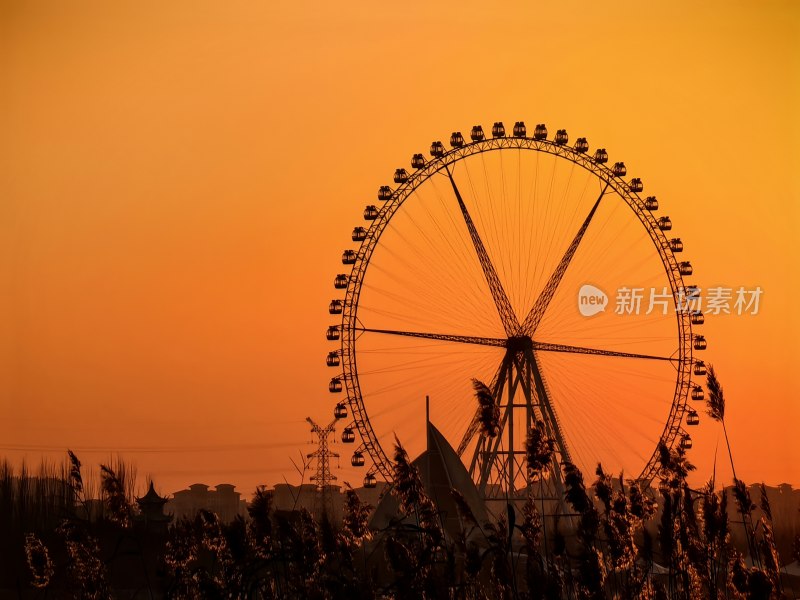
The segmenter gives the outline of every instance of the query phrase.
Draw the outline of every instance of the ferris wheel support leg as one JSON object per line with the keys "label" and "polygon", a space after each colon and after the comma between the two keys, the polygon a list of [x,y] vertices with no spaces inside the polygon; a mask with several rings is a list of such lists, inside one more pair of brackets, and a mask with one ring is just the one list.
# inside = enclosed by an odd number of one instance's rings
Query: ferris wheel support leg
{"label": "ferris wheel support leg", "polygon": [[[504,357],[493,391],[495,400],[502,410],[498,434],[492,438],[481,435],[471,462],[470,472],[484,498],[495,497],[499,492],[510,498],[516,496],[521,488],[527,484],[525,451],[517,448],[520,444],[516,437],[521,434],[526,435],[537,417],[547,423],[549,432],[560,441],[559,448],[565,448],[563,438],[552,424],[557,422],[549,402],[540,400],[546,393],[544,385],[534,388],[541,379],[532,352],[509,350]],[[524,431],[516,431],[515,416],[524,410]],[[554,481],[559,482],[561,476],[556,461],[553,475]],[[564,487],[556,483],[558,489]]]}
{"label": "ferris wheel support leg", "polygon": [[[548,434],[554,439],[562,462],[572,462],[568,447],[556,413],[552,405],[538,361],[534,352],[530,351],[527,358],[531,366],[538,402]],[[551,467],[556,487],[556,496],[560,498],[564,492],[563,478],[558,458],[554,454]]]}
{"label": "ferris wheel support leg", "polygon": [[[482,496],[486,497],[486,487],[491,473],[491,469],[494,462],[493,458],[496,454],[502,431],[502,421],[501,428],[497,436],[491,438],[481,433],[470,464],[469,473],[477,485]],[[495,403],[499,404],[505,385],[509,370],[509,356],[508,351],[504,356],[492,389],[493,396]]]}

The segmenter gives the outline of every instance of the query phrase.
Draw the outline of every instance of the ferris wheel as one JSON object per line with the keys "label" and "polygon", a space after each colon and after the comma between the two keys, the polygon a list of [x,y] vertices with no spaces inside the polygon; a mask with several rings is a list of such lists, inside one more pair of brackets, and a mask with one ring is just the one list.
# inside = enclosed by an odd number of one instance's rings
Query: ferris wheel
{"label": "ferris wheel", "polygon": [[[606,149],[591,150],[585,137],[571,144],[565,129],[550,137],[544,124],[537,125],[530,137],[524,122],[516,122],[510,136],[499,121],[487,136],[477,124],[466,140],[459,131],[451,135],[448,149],[440,140],[431,143],[429,157],[414,153],[409,167],[394,171],[394,186],[380,186],[376,204],[369,204],[340,259],[351,270],[337,274],[333,286],[344,295],[331,301],[328,312],[342,319],[328,328],[327,339],[337,344],[327,355],[327,365],[336,370],[328,390],[338,396],[334,414],[345,423],[340,440],[353,446],[352,467],[366,467],[365,486],[374,486],[377,478],[391,480],[392,468],[389,458],[396,434],[412,456],[426,448],[424,398],[430,397],[430,419],[457,451],[484,497],[508,497],[528,489],[524,447],[527,432],[540,420],[556,446],[549,479],[559,486],[560,464],[569,461],[590,474],[600,462],[607,471],[646,480],[653,477],[660,445],[691,447],[689,428],[700,421],[689,400],[703,400],[703,390],[691,377],[705,375],[705,364],[692,356],[706,347],[705,338],[691,330],[705,319],[693,303],[698,289],[683,282],[693,272],[690,262],[679,258],[684,243],[669,234],[673,226],[668,216],[656,216],[660,205],[654,196],[642,197],[643,185],[639,178],[628,179],[624,162],[610,163]],[[499,433],[489,438],[478,426],[473,379],[486,383],[500,411]]]}

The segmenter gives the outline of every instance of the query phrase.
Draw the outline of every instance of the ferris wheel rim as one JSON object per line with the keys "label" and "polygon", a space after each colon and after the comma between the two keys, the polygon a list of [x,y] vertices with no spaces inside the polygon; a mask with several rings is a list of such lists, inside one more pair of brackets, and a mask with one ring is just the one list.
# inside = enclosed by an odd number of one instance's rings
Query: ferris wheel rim
{"label": "ferris wheel rim", "polygon": [[[392,465],[373,428],[362,396],[357,364],[356,341],[363,329],[358,318],[358,311],[362,285],[374,251],[379,245],[381,236],[393,217],[415,190],[436,174],[459,162],[477,154],[514,149],[541,152],[566,160],[581,167],[613,190],[634,213],[647,232],[657,252],[667,278],[673,298],[677,301],[679,291],[687,289],[669,241],[650,210],[645,207],[645,203],[629,183],[602,162],[597,161],[585,150],[552,140],[521,136],[506,137],[502,136],[477,140],[457,146],[426,161],[422,167],[406,174],[408,178],[397,187],[379,210],[355,254],[355,261],[347,280],[342,308],[340,354],[346,399],[353,416],[350,426],[357,428],[362,440],[355,453],[368,453],[374,463],[368,474],[378,473],[388,481],[392,479]],[[689,312],[675,310],[678,340],[676,378],[671,406],[661,434],[649,459],[636,479],[650,481],[655,474],[661,443],[671,448],[683,433],[682,421],[687,411],[693,361],[693,342],[692,323]]]}

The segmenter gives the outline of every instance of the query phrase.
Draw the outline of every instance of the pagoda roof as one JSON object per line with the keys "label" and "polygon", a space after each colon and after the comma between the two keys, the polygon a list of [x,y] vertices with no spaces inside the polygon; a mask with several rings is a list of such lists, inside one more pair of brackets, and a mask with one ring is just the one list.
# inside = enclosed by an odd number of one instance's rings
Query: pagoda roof
{"label": "pagoda roof", "polygon": [[135,499],[139,505],[148,504],[163,504],[167,502],[167,498],[159,496],[156,492],[154,488],[153,482],[151,480],[147,493],[143,497]]}

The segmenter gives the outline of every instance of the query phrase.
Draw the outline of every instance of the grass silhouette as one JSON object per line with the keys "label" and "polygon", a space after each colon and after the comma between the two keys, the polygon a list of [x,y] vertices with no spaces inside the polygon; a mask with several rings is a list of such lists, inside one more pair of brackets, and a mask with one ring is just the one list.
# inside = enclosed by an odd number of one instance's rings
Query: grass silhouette
{"label": "grass silhouette", "polygon": [[[599,464],[590,483],[573,463],[561,465],[566,504],[560,514],[546,514],[536,495],[537,484],[552,467],[554,441],[547,437],[544,425],[537,423],[526,439],[526,459],[531,486],[526,500],[481,523],[458,490],[451,491],[463,530],[455,536],[444,529],[444,518],[399,440],[394,444],[394,484],[384,493],[393,495],[398,511],[385,527],[376,530],[368,525],[373,508],[362,501],[356,490],[346,487],[342,523],[318,520],[306,510],[276,510],[270,490],[257,487],[245,517],[224,524],[215,513],[204,510],[155,531],[140,519],[133,494],[135,468],[121,461],[100,465],[99,478],[88,477],[78,457],[69,450],[63,465],[42,463],[35,473],[25,464],[16,472],[8,462],[0,461],[0,589],[15,589],[20,597],[111,598],[317,598],[590,599],[613,598],[667,599],[722,598],[774,599],[786,597],[787,580],[775,539],[773,515],[765,485],[760,485],[760,519],[752,526],[756,505],[746,484],[734,476],[733,499],[744,524],[750,564],[732,542],[727,489],[717,489],[715,480],[696,490],[686,481],[694,468],[682,447],[660,447],[656,480],[649,486],[607,473]],[[724,426],[725,397],[712,367],[708,374],[708,412]],[[494,431],[489,388],[475,381],[480,427],[487,433]]]}

